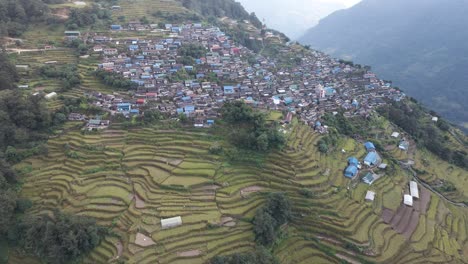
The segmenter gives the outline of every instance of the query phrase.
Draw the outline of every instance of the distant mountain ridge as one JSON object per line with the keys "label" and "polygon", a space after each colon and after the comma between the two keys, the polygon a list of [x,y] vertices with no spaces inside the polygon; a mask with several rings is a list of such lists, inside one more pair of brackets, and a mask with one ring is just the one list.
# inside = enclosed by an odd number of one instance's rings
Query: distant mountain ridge
{"label": "distant mountain ridge", "polygon": [[303,43],[338,57],[369,65],[384,78],[393,81],[410,95],[421,101],[430,108],[438,112],[450,120],[468,129],[468,109],[465,104],[468,99],[467,89],[468,79],[468,45],[464,44],[468,41],[468,32],[466,28],[468,21],[466,14],[468,10],[468,1],[416,0],[409,1],[403,0],[365,0],[350,9],[337,11],[321,21],[317,26],[309,30],[300,40]]}

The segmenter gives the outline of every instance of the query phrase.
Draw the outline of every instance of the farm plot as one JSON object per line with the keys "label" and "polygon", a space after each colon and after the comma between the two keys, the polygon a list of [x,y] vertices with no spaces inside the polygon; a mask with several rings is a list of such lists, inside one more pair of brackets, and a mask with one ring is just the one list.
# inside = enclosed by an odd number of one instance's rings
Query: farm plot
{"label": "farm plot", "polygon": [[[18,165],[18,169],[26,167],[33,169],[25,175],[22,196],[30,198],[34,203],[33,212],[49,212],[58,207],[68,212],[95,217],[99,223],[112,229],[119,237],[110,236],[85,259],[84,263],[103,263],[119,258],[131,263],[198,263],[206,263],[212,256],[252,250],[255,244],[251,220],[257,209],[264,203],[267,192],[276,191],[286,192],[294,204],[294,217],[284,231],[289,235],[275,248],[274,253],[283,263],[329,263],[373,261],[380,263],[392,263],[395,259],[411,263],[420,263],[422,255],[429,256],[429,263],[462,263],[468,261],[466,256],[468,211],[448,205],[425,189],[421,191],[421,199],[409,214],[400,214],[399,202],[385,200],[397,198],[407,183],[400,170],[379,180],[371,188],[378,194],[374,205],[364,202],[362,196],[367,188],[359,187],[355,191],[347,190],[351,183],[341,175],[348,156],[362,154],[358,144],[351,140],[342,140],[340,148],[326,155],[318,153],[316,145],[321,136],[298,124],[292,128],[287,146],[283,150],[270,153],[260,167],[257,163],[230,164],[222,162],[223,157],[209,154],[211,142],[209,133],[182,131],[165,131],[148,128],[135,130],[108,130],[92,135],[84,135],[73,131],[49,140],[49,155],[31,158]],[[183,225],[163,230],[161,219],[181,216]],[[356,248],[361,249],[364,254],[352,251]],[[341,148],[346,148],[347,154],[341,153]],[[391,193],[396,188],[396,195]]]}

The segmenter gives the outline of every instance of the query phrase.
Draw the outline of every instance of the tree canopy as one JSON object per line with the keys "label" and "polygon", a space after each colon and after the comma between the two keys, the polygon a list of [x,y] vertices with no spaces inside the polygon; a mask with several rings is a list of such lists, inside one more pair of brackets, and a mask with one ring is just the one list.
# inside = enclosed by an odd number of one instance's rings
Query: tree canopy
{"label": "tree canopy", "polygon": [[226,102],[221,110],[223,120],[229,125],[230,130],[230,139],[235,145],[243,148],[261,151],[265,151],[276,148],[280,148],[285,142],[284,136],[280,133],[276,124],[267,124],[265,112],[254,111],[251,107],[240,101],[236,101],[232,102]]}
{"label": "tree canopy", "polygon": [[95,220],[84,216],[66,214],[58,212],[54,212],[53,219],[46,215],[36,216],[27,216],[19,225],[17,231],[19,230],[20,236],[19,242],[20,246],[28,252],[44,260],[48,263],[55,263],[60,264],[75,261],[89,252],[100,243],[101,238],[107,231],[96,224]]}

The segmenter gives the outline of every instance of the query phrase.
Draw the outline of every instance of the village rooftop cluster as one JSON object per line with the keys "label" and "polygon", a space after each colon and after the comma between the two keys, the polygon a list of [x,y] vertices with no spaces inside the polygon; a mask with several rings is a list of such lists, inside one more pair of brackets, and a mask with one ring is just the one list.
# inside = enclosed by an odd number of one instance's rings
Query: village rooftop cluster
{"label": "village rooftop cluster", "polygon": [[[321,132],[327,132],[319,121],[324,113],[336,113],[342,109],[347,117],[358,115],[368,116],[373,109],[392,100],[401,100],[405,95],[380,79],[373,73],[339,61],[317,51],[308,51],[297,61],[287,66],[278,58],[270,58],[257,54],[237,43],[218,28],[197,23],[177,25],[168,24],[162,29],[155,25],[145,25],[135,22],[126,26],[112,25],[108,34],[89,34],[87,41],[94,43],[93,52],[102,54],[102,61],[98,66],[100,70],[116,73],[137,84],[138,88],[127,95],[95,94],[97,105],[107,110],[127,116],[144,114],[143,109],[153,108],[173,116],[185,115],[193,120],[196,127],[212,126],[218,116],[218,110],[226,101],[240,100],[259,109],[276,110],[295,114],[304,122]],[[180,62],[179,50],[190,43],[204,47],[206,52],[188,65]],[[112,35],[122,31],[148,31],[145,37],[124,38],[113,39]],[[292,54],[293,44],[280,48],[280,55],[284,57]],[[82,38],[80,32],[66,32],[66,38]],[[261,41],[267,42],[275,34],[268,32]],[[190,78],[179,79],[175,76],[190,76]]]}

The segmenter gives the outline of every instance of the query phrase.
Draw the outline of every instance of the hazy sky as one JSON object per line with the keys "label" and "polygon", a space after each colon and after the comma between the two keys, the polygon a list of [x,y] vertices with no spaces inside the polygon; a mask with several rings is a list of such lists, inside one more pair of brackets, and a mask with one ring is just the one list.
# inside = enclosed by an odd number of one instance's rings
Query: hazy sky
{"label": "hazy sky", "polygon": [[361,1],[359,0],[236,0],[239,2],[250,12],[255,12],[261,21],[265,20],[268,27],[276,29],[286,34],[293,39],[299,38],[306,30],[316,25],[320,19],[325,17],[336,10],[348,8]]}

